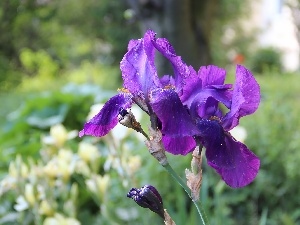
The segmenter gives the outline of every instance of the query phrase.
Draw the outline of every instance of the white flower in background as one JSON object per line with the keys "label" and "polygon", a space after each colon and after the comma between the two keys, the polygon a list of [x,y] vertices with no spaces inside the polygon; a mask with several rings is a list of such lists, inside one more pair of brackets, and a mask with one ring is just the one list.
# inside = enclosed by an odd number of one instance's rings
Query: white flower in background
{"label": "white flower in background", "polygon": [[43,225],[80,225],[81,223],[77,220],[74,218],[66,217],[60,214],[57,213],[53,216],[55,217],[49,217],[44,220]]}
{"label": "white flower in background", "polygon": [[19,196],[16,200],[16,204],[14,205],[14,209],[19,212],[23,211],[29,208],[29,204],[24,197],[25,196],[20,195],[22,196]]}
{"label": "white flower in background", "polygon": [[241,142],[244,143],[244,140],[245,142],[247,136],[247,132],[245,128],[241,126],[237,126],[233,128],[230,132],[231,134],[236,140]]}

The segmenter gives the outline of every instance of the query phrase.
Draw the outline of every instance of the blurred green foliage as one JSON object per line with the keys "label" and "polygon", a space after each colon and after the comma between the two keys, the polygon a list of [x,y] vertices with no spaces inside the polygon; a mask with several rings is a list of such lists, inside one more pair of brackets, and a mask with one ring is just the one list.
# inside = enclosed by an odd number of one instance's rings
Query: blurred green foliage
{"label": "blurred green foliage", "polygon": [[271,72],[278,73],[282,71],[282,66],[281,55],[280,51],[272,47],[268,47],[266,48],[261,48],[254,52],[253,55],[250,60],[250,67],[253,72],[263,74],[261,73],[267,72]]}
{"label": "blurred green foliage", "polygon": [[[246,143],[261,159],[261,169],[255,181],[247,187],[240,189],[232,189],[225,185],[218,175],[203,161],[203,179],[201,191],[201,198],[211,223],[229,225],[241,224],[254,225],[295,225],[300,223],[300,214],[297,197],[300,193],[298,187],[299,175],[298,170],[300,138],[298,114],[299,110],[299,91],[298,75],[274,76],[267,75],[258,77],[262,92],[262,101],[259,109],[254,115],[241,119],[241,125],[246,128],[248,135]],[[73,218],[84,224],[162,224],[161,220],[155,214],[137,206],[132,200],[126,198],[126,194],[131,187],[140,187],[146,184],[151,184],[157,187],[163,198],[165,206],[177,224],[198,224],[199,220],[196,210],[180,186],[176,184],[168,174],[147,151],[139,135],[132,131],[115,128],[114,132],[101,139],[86,137],[82,141],[97,148],[100,155],[98,169],[92,173],[84,174],[85,167],[81,165],[79,170],[68,171],[70,178],[64,181],[59,174],[55,177],[56,183],[65,182],[64,188],[57,187],[56,198],[49,197],[49,201],[54,203],[50,215],[42,214],[30,207],[21,211],[16,211],[15,207],[21,204],[17,196],[25,196],[25,189],[17,189],[11,188],[9,192],[2,193],[1,200],[1,224],[25,224],[17,221],[27,217],[28,224],[38,224],[34,216],[39,216],[40,221],[50,218],[58,220],[62,215],[64,219]],[[7,180],[8,165],[19,160],[16,156],[21,155],[25,164],[29,169],[35,166],[46,167],[54,159],[59,158],[65,150],[71,151],[72,159],[82,157],[79,150],[80,146],[78,138],[69,140],[63,145],[52,145],[43,141],[48,134],[50,126],[60,123],[64,124],[68,131],[81,128],[90,107],[94,102],[105,102],[112,94],[90,85],[67,85],[60,92],[55,91],[26,97],[22,107],[9,116],[9,120],[1,133],[0,147],[2,152],[1,165],[2,183]],[[178,156],[168,155],[170,163],[179,174],[184,178],[184,169],[190,167],[191,156]],[[97,199],[91,190],[91,182],[105,182],[104,174],[109,178],[104,200],[99,191]],[[71,201],[72,197],[69,193],[73,185],[78,186],[78,193],[73,214],[62,204]],[[24,187],[29,184],[37,188],[30,172],[28,177],[22,180]],[[36,197],[35,206],[45,207],[45,203]],[[51,157],[45,158],[46,149],[53,149]],[[148,118],[143,118],[142,125],[147,131]]]}
{"label": "blurred green foliage", "polygon": [[31,77],[39,75],[48,75],[52,77],[60,77],[62,73],[79,67],[83,62],[87,60],[91,63],[96,63],[100,65],[118,65],[120,60],[126,51],[128,40],[138,37],[139,31],[136,23],[130,22],[124,18],[124,13],[127,8],[124,1],[112,0],[95,1],[91,0],[83,1],[82,2],[70,0],[61,1],[57,0],[46,1],[26,0],[22,1],[18,0],[5,0],[0,2],[0,91],[6,91],[13,88],[22,81],[24,76]]}

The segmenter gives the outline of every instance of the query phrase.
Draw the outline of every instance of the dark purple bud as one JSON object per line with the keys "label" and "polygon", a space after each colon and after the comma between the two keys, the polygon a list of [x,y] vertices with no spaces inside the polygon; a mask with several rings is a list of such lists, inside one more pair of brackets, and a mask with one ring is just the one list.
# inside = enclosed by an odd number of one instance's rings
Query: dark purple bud
{"label": "dark purple bud", "polygon": [[128,111],[125,109],[121,107],[119,111],[119,115],[123,118],[128,114]]}
{"label": "dark purple bud", "polygon": [[159,193],[156,189],[156,188],[150,185],[146,185],[139,189],[135,188],[131,189],[127,195],[127,197],[131,198],[140,206],[144,208],[148,208],[159,215],[163,218],[164,218],[164,212],[162,199]]}

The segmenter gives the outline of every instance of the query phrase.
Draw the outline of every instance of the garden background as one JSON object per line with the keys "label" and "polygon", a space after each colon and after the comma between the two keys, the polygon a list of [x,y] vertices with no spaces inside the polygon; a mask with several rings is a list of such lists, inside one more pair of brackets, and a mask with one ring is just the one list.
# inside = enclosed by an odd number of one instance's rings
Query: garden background
{"label": "garden background", "polygon": [[[173,1],[162,1],[148,0],[144,1],[92,0],[1,0],[0,7],[0,153],[0,224],[81,224],[85,225],[102,224],[164,224],[157,215],[139,207],[125,196],[130,188],[150,184],[156,187],[162,195],[164,204],[177,224],[200,224],[198,214],[184,192],[148,152],[143,142],[143,136],[120,126],[104,138],[78,137],[77,131],[81,130],[89,114],[97,111],[122,85],[119,63],[126,52],[128,40],[142,37],[144,30],[151,27],[162,37],[167,37],[186,62],[196,67],[213,63],[228,70],[229,79],[233,81],[235,64],[242,63],[251,69],[261,86],[262,101],[258,111],[253,115],[240,121],[247,134],[245,143],[261,160],[261,170],[253,183],[243,189],[233,189],[227,186],[212,169],[203,162],[203,180],[200,195],[211,224],[233,225],[237,224],[254,225],[300,225],[300,191],[299,187],[300,137],[300,91],[299,72],[286,72],[281,62],[281,53],[275,48],[258,48],[256,37],[259,31],[248,32],[241,20],[249,19],[249,1],[229,0]],[[170,164],[184,178],[184,169],[190,167],[191,156],[173,156],[168,154]],[[138,109],[132,108],[145,130],[149,123]],[[223,40],[223,35],[228,28],[233,29],[236,34],[229,42]],[[167,73],[168,69],[161,58],[159,71]],[[296,5],[292,10],[299,10]]]}

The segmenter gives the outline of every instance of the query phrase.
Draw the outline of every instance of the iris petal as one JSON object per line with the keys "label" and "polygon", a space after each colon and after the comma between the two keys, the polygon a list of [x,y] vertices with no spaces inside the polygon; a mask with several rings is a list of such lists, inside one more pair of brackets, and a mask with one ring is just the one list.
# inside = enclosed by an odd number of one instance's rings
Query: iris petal
{"label": "iris petal", "polygon": [[119,93],[108,100],[98,114],[95,116],[90,120],[84,124],[84,128],[79,132],[79,137],[81,137],[85,135],[89,135],[99,137],[106,135],[109,131],[117,125],[118,121],[117,117],[121,108],[122,108],[126,109],[130,107],[132,103],[131,99],[131,95],[126,93]]}
{"label": "iris petal", "polygon": [[178,93],[180,93],[185,82],[184,80],[188,77],[189,77],[191,72],[189,66],[187,66],[180,56],[177,56],[173,47],[166,38],[157,38],[157,39],[153,39],[153,44],[158,51],[167,59],[169,60],[172,65],[174,72],[174,76],[176,91]]}
{"label": "iris petal", "polygon": [[260,89],[259,85],[250,71],[241,65],[237,65],[236,72],[236,80],[233,91],[232,96],[232,104],[229,111],[223,119],[223,126],[226,130],[230,130],[239,124],[239,118],[253,113],[257,110],[260,102]]}
{"label": "iris petal", "polygon": [[130,91],[134,95],[139,92],[143,92],[146,98],[147,98],[149,90],[153,88],[160,87],[160,82],[158,77],[156,68],[154,64],[155,49],[151,42],[154,38],[155,34],[154,32],[149,30],[145,34],[144,38],[136,41],[131,41],[128,47],[128,51],[123,58],[120,64],[120,68],[122,72],[122,76],[124,81],[124,87]]}
{"label": "iris petal", "polygon": [[162,141],[167,152],[168,152],[175,155],[181,154],[179,155],[185,155],[193,151],[196,146],[196,143],[193,137],[188,137],[190,136],[172,138],[167,136],[163,136]]}
{"label": "iris petal", "polygon": [[204,87],[212,85],[223,85],[225,80],[226,74],[226,73],[225,69],[221,68],[218,67],[213,65],[208,65],[210,66],[203,66],[199,68],[198,74],[200,78],[202,81],[202,86]]}
{"label": "iris petal", "polygon": [[187,109],[184,107],[177,94],[174,90],[170,89],[156,89],[151,92],[150,103],[153,110],[162,123],[162,134],[172,137],[181,136],[181,137],[186,136],[192,136],[200,132],[199,131],[191,117],[188,113]]}
{"label": "iris petal", "polygon": [[200,120],[197,125],[201,131],[201,136],[203,140],[203,144],[206,149],[206,156],[208,164],[216,170],[221,176],[224,181],[230,186],[234,188],[237,188],[245,186],[252,182],[256,176],[259,170],[260,162],[257,156],[253,153],[243,144],[233,139],[229,134],[224,131],[221,125],[218,121],[212,120]]}
{"label": "iris petal", "polygon": [[[222,149],[222,151],[220,154],[223,158],[227,158],[226,162],[230,162],[231,163],[224,166],[222,165],[217,165],[213,163],[208,159],[208,164],[211,166],[219,173],[226,184],[233,188],[240,188],[245,186],[249,184],[254,180],[258,173],[260,165],[260,161],[258,157],[252,152],[247,148],[247,146],[242,143],[235,140],[231,137],[226,135],[225,140],[226,145],[226,149]],[[208,152],[212,149],[207,149]]]}

